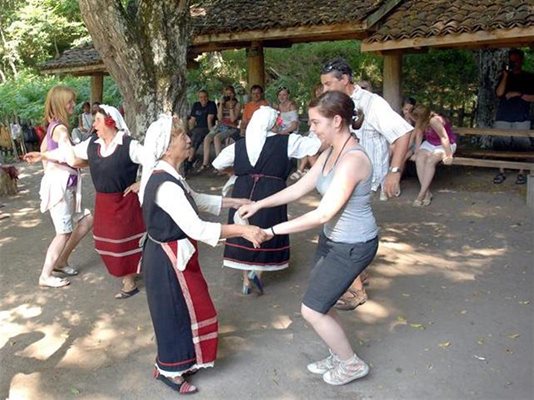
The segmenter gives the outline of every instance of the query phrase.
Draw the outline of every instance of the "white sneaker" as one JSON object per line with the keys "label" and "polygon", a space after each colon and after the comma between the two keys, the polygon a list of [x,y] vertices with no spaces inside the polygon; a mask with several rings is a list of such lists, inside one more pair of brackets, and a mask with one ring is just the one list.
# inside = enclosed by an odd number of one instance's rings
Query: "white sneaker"
{"label": "white sneaker", "polygon": [[328,371],[336,367],[340,362],[337,356],[330,350],[330,355],[326,358],[322,360],[308,364],[307,369],[311,372],[315,374],[320,374],[322,375]]}
{"label": "white sneaker", "polygon": [[333,385],[343,385],[367,375],[369,371],[369,366],[355,355],[347,361],[340,361],[334,368],[329,370],[323,374],[323,380],[327,383]]}

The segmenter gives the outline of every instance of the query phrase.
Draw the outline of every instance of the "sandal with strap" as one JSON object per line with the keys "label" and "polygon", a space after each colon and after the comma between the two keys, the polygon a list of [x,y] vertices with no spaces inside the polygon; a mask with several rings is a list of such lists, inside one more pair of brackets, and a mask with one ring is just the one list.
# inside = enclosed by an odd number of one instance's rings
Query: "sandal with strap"
{"label": "sandal with strap", "polygon": [[197,386],[192,385],[188,382],[182,378],[182,382],[177,382],[175,379],[177,378],[170,378],[165,376],[161,374],[157,368],[154,368],[153,377],[162,382],[174,390],[181,394],[190,394],[195,393],[199,390],[195,387]]}
{"label": "sandal with strap", "polygon": [[495,184],[501,184],[505,181],[506,177],[503,173],[499,173],[494,177],[493,182]]}
{"label": "sandal with strap", "polygon": [[365,303],[368,298],[367,294],[364,289],[358,290],[351,289],[349,288],[345,294],[337,301],[334,307],[339,310],[348,311],[355,310],[359,306]]}
{"label": "sandal with strap", "polygon": [[124,291],[126,290],[121,289],[121,291],[114,296],[116,300],[117,299],[122,300],[122,299],[126,299],[133,296],[138,293],[139,293],[139,290],[136,286],[135,288],[129,291]]}
{"label": "sandal with strap", "polygon": [[522,185],[527,183],[527,177],[523,174],[518,174],[516,179],[515,184]]}
{"label": "sandal with strap", "polygon": [[68,276],[74,276],[78,275],[79,271],[75,268],[71,266],[67,265],[62,267],[57,267],[52,270],[55,272],[57,272],[62,273]]}

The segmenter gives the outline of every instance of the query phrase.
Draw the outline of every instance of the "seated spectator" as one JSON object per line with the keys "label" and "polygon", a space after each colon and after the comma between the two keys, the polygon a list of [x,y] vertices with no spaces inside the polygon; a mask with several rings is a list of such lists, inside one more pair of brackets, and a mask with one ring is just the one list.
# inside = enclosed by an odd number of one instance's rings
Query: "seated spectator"
{"label": "seated spectator", "polygon": [[82,106],[82,114],[79,115],[78,120],[78,127],[73,129],[71,135],[73,143],[77,144],[87,139],[90,135],[92,131],[93,118],[91,112],[91,107],[89,102],[84,102]]}
{"label": "seated spectator", "polygon": [[269,102],[264,99],[264,90],[262,86],[258,85],[253,85],[250,90],[250,95],[251,101],[248,102],[244,107],[242,119],[240,127],[241,137],[245,137],[246,128],[254,112],[262,106],[269,106]]}
{"label": "seated spectator", "polygon": [[217,114],[218,124],[204,137],[203,152],[203,160],[202,165],[197,172],[200,172],[210,168],[209,162],[210,160],[210,146],[213,141],[216,157],[222,151],[222,143],[227,139],[232,137],[235,141],[239,136],[238,121],[241,109],[241,105],[236,98],[235,90],[233,86],[227,86],[224,90],[224,95],[220,100],[217,107]]}
{"label": "seated spectator", "polygon": [[[402,115],[405,120],[411,125],[415,125],[415,121],[413,119],[411,114],[416,104],[416,100],[411,97],[407,97],[403,99],[402,108]],[[410,140],[409,147],[405,156],[404,163],[405,164],[407,160],[411,159],[414,154],[415,150],[415,136],[412,131],[410,134]]]}
{"label": "seated spectator", "polygon": [[198,93],[198,101],[193,104],[189,118],[189,125],[191,140],[191,152],[188,158],[184,163],[184,169],[186,173],[191,169],[196,156],[198,149],[203,142],[207,134],[214,128],[217,109],[216,103],[210,100],[207,90],[200,90]]}
{"label": "seated spectator", "polygon": [[428,107],[421,105],[416,105],[411,113],[412,118],[415,122],[415,158],[417,173],[420,184],[420,190],[418,195],[412,205],[415,207],[429,206],[432,199],[432,194],[429,189],[431,183],[434,176],[436,166],[440,161],[445,165],[451,165],[453,160],[453,155],[456,149],[456,138],[449,121],[436,113],[430,111]]}
{"label": "seated spectator", "polygon": [[[508,62],[504,64],[496,89],[496,94],[499,99],[494,127],[496,129],[503,129],[526,130],[531,129],[530,112],[531,105],[534,101],[534,74],[530,72],[523,70],[524,54],[522,50],[514,48],[508,52]],[[529,151],[533,149],[531,138],[515,136],[517,137],[495,137],[493,140],[493,148],[496,150],[511,151]],[[501,184],[506,178],[504,169],[500,168],[498,173],[493,180],[493,184]],[[522,169],[518,171],[515,183],[521,185],[527,183],[527,177]]]}
{"label": "seated spectator", "polygon": [[277,133],[283,135],[287,135],[293,133],[297,133],[299,126],[299,121],[298,110],[296,104],[289,98],[290,94],[289,90],[285,87],[280,87],[277,93],[278,104],[273,107],[280,112],[281,124],[276,128],[278,129]]}

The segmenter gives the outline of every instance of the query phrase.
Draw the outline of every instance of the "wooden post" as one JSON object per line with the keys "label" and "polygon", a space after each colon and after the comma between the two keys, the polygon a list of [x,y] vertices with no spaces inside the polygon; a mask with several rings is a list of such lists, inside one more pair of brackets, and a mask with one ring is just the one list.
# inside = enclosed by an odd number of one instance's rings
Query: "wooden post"
{"label": "wooden post", "polygon": [[264,60],[263,47],[261,42],[252,42],[251,47],[246,50],[248,73],[248,82],[249,90],[252,85],[261,85],[265,90],[265,77]]}
{"label": "wooden post", "polygon": [[402,102],[401,88],[402,84],[402,52],[389,52],[384,55],[383,76],[383,94],[384,98],[394,110],[400,113],[401,112]]}
{"label": "wooden post", "polygon": [[103,97],[103,86],[104,74],[102,73],[99,73],[91,75],[91,97],[90,101],[92,105],[95,101],[102,103]]}
{"label": "wooden post", "polygon": [[527,196],[526,203],[527,201],[527,206],[534,210],[534,176],[532,172],[531,170],[527,178]]}

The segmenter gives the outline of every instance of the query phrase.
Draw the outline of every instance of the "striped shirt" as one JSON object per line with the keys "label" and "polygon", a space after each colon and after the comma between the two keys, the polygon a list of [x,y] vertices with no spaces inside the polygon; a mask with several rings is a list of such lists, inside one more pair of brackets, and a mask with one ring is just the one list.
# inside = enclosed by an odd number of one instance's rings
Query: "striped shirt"
{"label": "striped shirt", "polygon": [[376,191],[383,181],[388,172],[389,164],[389,145],[394,142],[400,137],[413,130],[413,127],[391,108],[389,104],[381,97],[363,89],[355,84],[355,89],[351,96],[356,108],[362,109],[364,113],[364,121],[362,127],[358,130],[353,131],[359,139],[360,143],[367,153],[371,161],[373,167],[372,190]]}

